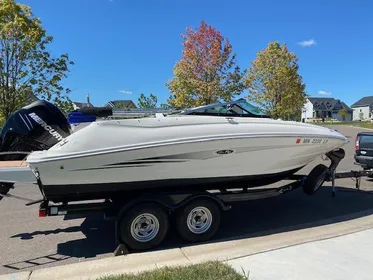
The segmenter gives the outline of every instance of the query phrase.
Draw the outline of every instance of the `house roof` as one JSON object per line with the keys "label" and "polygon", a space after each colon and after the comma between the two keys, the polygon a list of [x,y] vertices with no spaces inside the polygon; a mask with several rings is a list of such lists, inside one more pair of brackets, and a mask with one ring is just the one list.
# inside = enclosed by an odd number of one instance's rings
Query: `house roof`
{"label": "house roof", "polygon": [[81,108],[90,107],[95,107],[91,104],[93,103],[88,102],[90,103],[84,102],[73,102],[77,107]]}
{"label": "house roof", "polygon": [[308,100],[314,105],[314,109],[316,110],[329,111],[338,111],[343,108],[345,108],[347,112],[352,112],[353,110],[342,101],[338,99],[327,97],[309,97]]}
{"label": "house roof", "polygon": [[350,107],[342,101],[341,102],[342,106],[348,111],[352,112],[354,110],[350,109],[352,108]]}
{"label": "house roof", "polygon": [[111,101],[108,101],[110,102],[106,103],[105,107],[120,107],[118,108],[129,107],[130,105],[134,105],[132,106],[137,107],[133,101],[131,100],[115,100]]}
{"label": "house roof", "polygon": [[353,104],[352,103],[351,108],[359,107],[368,106],[372,105],[373,101],[373,96],[367,96],[365,97],[364,97],[359,100]]}

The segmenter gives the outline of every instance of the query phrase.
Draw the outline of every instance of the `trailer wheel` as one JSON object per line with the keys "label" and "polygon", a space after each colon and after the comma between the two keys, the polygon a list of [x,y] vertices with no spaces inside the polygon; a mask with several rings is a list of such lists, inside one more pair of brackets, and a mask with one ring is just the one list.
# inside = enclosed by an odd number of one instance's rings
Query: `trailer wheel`
{"label": "trailer wheel", "polygon": [[185,240],[189,242],[196,242],[205,241],[211,238],[215,234],[219,227],[220,223],[220,210],[216,202],[211,199],[197,199],[193,200],[180,209],[177,214],[176,223],[178,232],[181,237]]}
{"label": "trailer wheel", "polygon": [[118,221],[119,236],[122,242],[128,246],[131,250],[147,250],[158,246],[164,240],[169,228],[168,214],[162,206],[156,203],[143,203],[128,210],[126,214]]}
{"label": "trailer wheel", "polygon": [[316,166],[315,166],[309,174],[303,184],[303,189],[304,193],[308,195],[312,195],[315,194],[325,181],[327,179],[327,175],[329,171],[327,166],[323,165],[324,164],[320,164]]}

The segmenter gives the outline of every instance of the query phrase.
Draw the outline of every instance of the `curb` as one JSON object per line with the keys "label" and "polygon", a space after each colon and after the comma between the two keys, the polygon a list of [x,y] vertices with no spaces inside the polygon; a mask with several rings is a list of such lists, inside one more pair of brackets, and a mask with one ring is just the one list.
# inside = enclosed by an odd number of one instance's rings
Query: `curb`
{"label": "curb", "polygon": [[222,241],[217,241],[213,243],[194,245],[180,248],[140,253],[134,253],[129,255],[105,258],[60,266],[39,269],[4,275],[0,275],[0,280],[48,280],[52,279],[59,280],[97,280],[99,277],[130,273],[136,273],[166,266],[174,266],[187,265],[212,260],[227,261],[276,250],[307,243],[329,239],[366,230],[373,228],[373,209],[367,210],[311,223],[300,225],[300,229],[283,228],[279,230],[256,233],[255,236],[242,236],[238,237],[234,240]]}
{"label": "curb", "polygon": [[14,273],[10,274],[0,275],[0,280],[29,280],[32,272],[30,271],[26,271],[22,272]]}

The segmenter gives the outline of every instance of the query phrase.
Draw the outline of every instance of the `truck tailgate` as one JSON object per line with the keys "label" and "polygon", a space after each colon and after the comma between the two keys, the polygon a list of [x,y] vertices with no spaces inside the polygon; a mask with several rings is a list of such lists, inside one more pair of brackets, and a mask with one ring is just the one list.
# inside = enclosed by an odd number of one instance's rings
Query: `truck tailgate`
{"label": "truck tailgate", "polygon": [[373,135],[360,135],[359,138],[359,149],[358,154],[360,155],[373,157]]}

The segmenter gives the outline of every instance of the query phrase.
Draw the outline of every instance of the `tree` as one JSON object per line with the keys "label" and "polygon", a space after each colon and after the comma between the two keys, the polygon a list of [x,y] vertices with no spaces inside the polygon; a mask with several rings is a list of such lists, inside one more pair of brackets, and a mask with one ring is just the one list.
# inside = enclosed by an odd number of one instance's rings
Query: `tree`
{"label": "tree", "polygon": [[347,119],[348,114],[347,110],[344,108],[343,108],[338,111],[338,115],[341,119],[342,118],[343,121],[345,121],[346,117]]}
{"label": "tree", "polygon": [[2,128],[5,123],[5,121],[4,117],[0,114],[0,130]]}
{"label": "tree", "polygon": [[47,35],[46,30],[42,27],[41,22],[38,18],[34,17],[30,7],[22,4],[15,3],[14,0],[0,0],[0,108],[0,112],[6,119],[16,110],[32,101],[36,97],[47,100],[55,104],[63,110],[68,111],[73,109],[71,100],[66,95],[71,91],[61,85],[62,79],[66,77],[66,72],[68,72],[68,65],[74,64],[69,59],[67,53],[53,59],[51,54],[47,49],[48,44],[52,42],[53,37]]}
{"label": "tree", "polygon": [[138,99],[138,106],[141,108],[155,108],[157,104],[157,97],[151,93],[149,97],[145,96],[142,92],[140,96]]}
{"label": "tree", "polygon": [[173,107],[188,107],[204,105],[216,102],[220,100],[229,101],[235,96],[242,92],[245,84],[243,79],[245,71],[241,72],[240,68],[236,64],[236,55],[232,53],[232,47],[228,39],[223,37],[216,29],[202,21],[198,30],[187,29],[186,34],[182,34],[183,44],[182,58],[176,64],[173,70],[174,76],[166,85],[172,93],[167,102]]}
{"label": "tree", "polygon": [[302,77],[298,73],[297,58],[294,53],[289,52],[286,45],[281,45],[277,42],[270,42],[266,48],[258,53],[256,58],[248,70],[246,81],[249,93],[248,100],[256,103],[269,114],[275,118],[290,119],[300,119],[302,108],[306,102],[305,86],[302,81]]}
{"label": "tree", "polygon": [[168,104],[164,103],[163,103],[159,106],[163,109],[170,109],[173,107]]}

